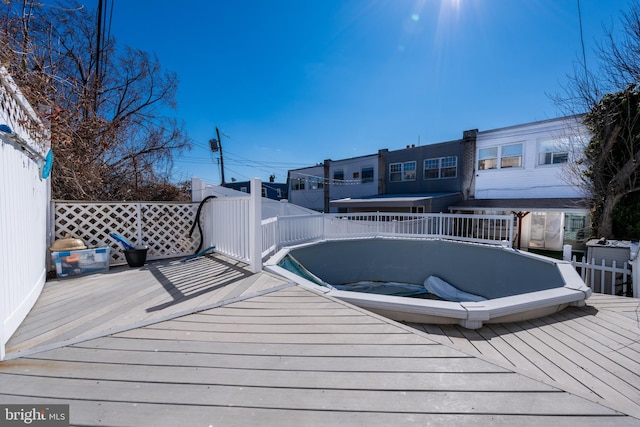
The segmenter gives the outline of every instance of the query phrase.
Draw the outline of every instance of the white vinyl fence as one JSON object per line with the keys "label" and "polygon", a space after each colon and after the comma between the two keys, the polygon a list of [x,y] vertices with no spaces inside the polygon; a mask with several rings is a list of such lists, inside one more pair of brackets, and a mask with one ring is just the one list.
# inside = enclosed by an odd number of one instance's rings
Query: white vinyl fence
{"label": "white vinyl fence", "polygon": [[[40,164],[35,153],[42,155],[50,148],[45,127],[24,98],[4,67],[0,67],[0,125],[8,126],[12,133],[0,135],[0,353],[0,361],[4,358],[6,343],[29,312],[41,291],[46,279],[47,213],[50,190],[49,180],[41,178]],[[16,142],[16,138],[10,134],[14,134],[28,146],[26,147]]]}
{"label": "white vinyl fence", "polygon": [[201,220],[203,232],[203,249],[214,246],[216,251],[235,259],[248,263],[252,271],[257,272],[262,268],[262,258],[260,252],[262,245],[263,233],[261,229],[262,208],[261,183],[259,179],[251,179],[251,194],[246,194],[221,187],[208,185],[198,179],[192,179],[192,198],[202,204]]}

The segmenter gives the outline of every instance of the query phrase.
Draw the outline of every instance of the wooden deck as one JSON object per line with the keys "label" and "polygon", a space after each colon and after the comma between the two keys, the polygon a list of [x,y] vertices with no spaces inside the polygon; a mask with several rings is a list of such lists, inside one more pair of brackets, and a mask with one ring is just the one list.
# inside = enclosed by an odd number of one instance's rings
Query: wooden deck
{"label": "wooden deck", "polygon": [[570,307],[553,315],[529,321],[500,324],[488,324],[477,330],[470,330],[454,325],[409,324],[417,329],[426,332],[431,339],[458,348],[467,354],[479,357],[545,382],[550,381],[562,384],[563,389],[571,391],[617,408],[640,418],[640,300],[600,294],[593,294],[584,308]]}
{"label": "wooden deck", "polygon": [[184,263],[179,260],[149,263],[137,270],[124,267],[112,268],[108,273],[56,280],[47,282],[34,308],[7,344],[7,355],[14,358],[13,353],[38,351],[42,348],[54,347],[152,323],[259,294],[270,288],[289,285],[281,278],[265,273],[254,275],[248,270],[246,265],[220,255],[207,255]]}
{"label": "wooden deck", "polygon": [[[140,270],[119,269],[108,274],[48,283],[37,305],[10,342],[8,361],[0,363],[0,404],[69,403],[72,425],[244,425],[413,425],[498,425],[611,426],[640,425],[637,409],[638,377],[638,320],[634,317],[639,301],[613,297],[597,298],[590,308],[572,310],[530,325],[518,324],[500,325],[508,330],[494,330],[495,338],[466,337],[458,328],[403,325],[263,273],[251,274],[242,266],[217,256],[182,264],[168,263],[153,264]],[[615,395],[583,387],[595,367],[591,353],[596,347],[616,363],[599,363],[618,378],[610,386],[620,392]],[[565,358],[585,358],[583,366],[559,365],[551,351],[539,357],[536,339],[561,352],[555,338],[574,351]],[[548,325],[567,330],[567,337],[549,336]],[[514,349],[509,353],[496,343],[508,340]],[[480,337],[497,324],[474,332]],[[582,323],[581,334],[568,331]],[[621,300],[627,308],[620,313]],[[211,268],[222,269],[213,275]],[[620,394],[629,398],[618,401]]]}

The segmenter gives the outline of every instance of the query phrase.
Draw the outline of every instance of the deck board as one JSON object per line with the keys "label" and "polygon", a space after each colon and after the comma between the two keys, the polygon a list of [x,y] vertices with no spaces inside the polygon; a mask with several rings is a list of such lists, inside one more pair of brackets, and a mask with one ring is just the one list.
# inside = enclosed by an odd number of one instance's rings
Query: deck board
{"label": "deck board", "polygon": [[[626,315],[618,316],[615,307],[632,307],[610,298],[587,314],[579,310],[533,322],[491,325],[472,331],[449,325],[404,325],[267,274],[241,273],[242,265],[211,256],[185,263],[167,264],[90,279],[93,288],[115,315],[111,320],[99,305],[75,318],[65,310],[65,303],[86,301],[90,305],[93,294],[70,279],[68,289],[48,287],[25,323],[29,334],[50,333],[43,318],[68,326],[60,335],[47,337],[53,345],[32,348],[21,353],[9,352],[9,360],[0,363],[0,401],[4,403],[70,403],[72,424],[125,426],[140,425],[482,425],[627,426],[640,424],[636,402],[638,379],[635,363],[624,367],[622,362],[637,352],[632,339],[637,332],[633,324],[616,333]],[[605,390],[602,385],[589,384],[589,375],[614,382]],[[108,286],[121,300],[119,305],[109,305],[114,297],[106,290]],[[595,367],[592,371],[580,364],[587,360]],[[165,304],[161,309],[149,312],[147,308]],[[86,320],[86,331],[80,327],[80,319]],[[193,268],[192,282],[186,268]],[[77,335],[70,341],[54,341]],[[626,392],[630,398],[617,399]],[[121,298],[126,289],[130,298]]]}
{"label": "deck board", "polygon": [[[330,411],[326,409],[314,411],[294,408],[279,409],[209,406],[138,403],[134,406],[127,402],[83,401],[74,403],[74,422],[80,425],[95,425],[96,417],[112,426],[135,426],[148,425],[151,419],[158,425],[176,426],[181,425],[214,425],[235,426],[258,425],[280,426],[284,425],[299,426],[329,425],[336,426],[404,426],[429,425],[440,426],[444,425],[467,426],[487,425],[503,427],[511,427],[515,425],[552,425],[556,427],[574,427],[578,425],[585,427],[616,427],[637,426],[635,420],[624,417],[613,417],[575,416],[571,417],[553,416],[532,416],[483,414],[471,413],[443,414],[407,412],[403,413],[395,413],[352,411],[345,409]],[[2,402],[29,404],[41,403],[35,398],[0,394]],[[63,399],[47,399],[47,403],[55,404],[66,403]]]}
{"label": "deck board", "polygon": [[[33,348],[50,346],[93,336],[150,322],[216,305],[224,301],[256,295],[269,289],[287,285],[285,280],[266,273],[252,274],[244,265],[220,255],[208,255],[185,263],[178,261],[167,261],[150,263],[139,269],[117,268],[105,273],[48,282],[30,314],[9,341],[6,350],[8,355]],[[253,289],[256,282],[260,282],[260,290]]]}
{"label": "deck board", "polygon": [[[452,345],[471,355],[475,355],[513,369],[544,381],[551,380],[574,392],[594,396],[597,400],[612,403],[618,407],[625,407],[636,416],[640,416],[640,353],[638,343],[640,339],[640,326],[628,316],[638,304],[637,299],[595,294],[587,302],[585,307],[571,307],[553,315],[529,321],[500,324],[488,324],[474,332],[467,332],[457,325],[426,325],[408,324],[418,330],[427,332],[429,337],[439,342]],[[461,337],[466,336],[466,343]]]}

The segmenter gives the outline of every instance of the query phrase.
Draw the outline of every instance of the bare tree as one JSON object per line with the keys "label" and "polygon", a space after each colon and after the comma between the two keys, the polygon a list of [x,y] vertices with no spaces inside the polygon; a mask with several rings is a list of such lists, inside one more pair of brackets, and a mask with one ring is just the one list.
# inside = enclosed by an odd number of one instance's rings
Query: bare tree
{"label": "bare tree", "polygon": [[590,70],[585,62],[580,62],[568,80],[563,94],[554,97],[555,101],[569,114],[585,113],[584,122],[593,137],[579,149],[574,158],[575,162],[568,166],[572,181],[585,189],[591,195],[593,203],[592,218],[592,234],[599,237],[613,238],[613,211],[624,197],[640,190],[639,170],[640,166],[640,146],[639,135],[640,111],[638,107],[638,89],[635,85],[640,81],[640,5],[636,0],[626,12],[622,13],[620,21],[622,32],[615,32],[613,28],[605,29],[604,41],[597,48],[597,67]]}
{"label": "bare tree", "polygon": [[118,49],[114,38],[99,37],[94,14],[73,0],[59,2],[51,8],[33,0],[5,1],[6,14],[1,18],[0,43],[2,59],[34,105],[46,106],[51,126],[52,146],[56,156],[52,177],[53,197],[62,199],[113,200],[148,199],[151,194],[171,194],[152,190],[157,186],[165,188],[170,185],[164,171],[168,170],[174,155],[189,147],[189,140],[182,126],[166,114],[174,107],[178,81],[177,74],[163,71],[157,58],[137,49],[127,47]]}
{"label": "bare tree", "polygon": [[640,190],[640,90],[633,84],[623,91],[606,95],[585,117],[584,122],[594,135],[583,153],[588,164],[584,174],[590,181],[593,189],[594,201],[593,215],[596,220],[595,227],[598,236],[613,237],[613,220],[614,210],[624,197]]}

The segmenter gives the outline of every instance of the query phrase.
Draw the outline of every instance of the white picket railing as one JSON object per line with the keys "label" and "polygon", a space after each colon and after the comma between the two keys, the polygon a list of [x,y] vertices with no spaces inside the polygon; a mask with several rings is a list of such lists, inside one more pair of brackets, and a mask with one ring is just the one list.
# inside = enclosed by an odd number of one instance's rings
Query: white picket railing
{"label": "white picket railing", "polygon": [[628,262],[623,262],[623,266],[617,266],[615,259],[610,266],[606,266],[606,260],[603,259],[599,265],[594,257],[590,261],[584,256],[579,262],[575,254],[571,259],[571,263],[576,269],[585,283],[595,293],[628,296],[631,292],[632,285],[631,280],[631,270]]}
{"label": "white picket railing", "polygon": [[283,246],[328,238],[387,236],[397,236],[423,238],[440,238],[510,246],[513,238],[513,217],[509,215],[422,214],[372,213],[360,213],[358,214],[321,214],[297,216],[285,216],[263,220],[263,242],[262,253],[263,257],[275,252]]}

